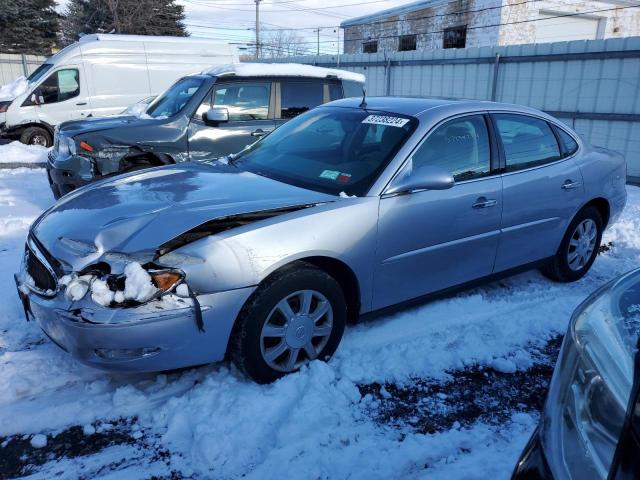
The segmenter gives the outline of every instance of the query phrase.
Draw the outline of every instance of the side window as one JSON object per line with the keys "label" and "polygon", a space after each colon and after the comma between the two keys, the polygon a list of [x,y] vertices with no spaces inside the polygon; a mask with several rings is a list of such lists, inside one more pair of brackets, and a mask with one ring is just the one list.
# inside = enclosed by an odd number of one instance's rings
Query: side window
{"label": "side window", "polygon": [[358,97],[363,97],[364,85],[356,82],[347,80],[343,80],[342,83],[343,84],[344,96],[345,98]]}
{"label": "side window", "polygon": [[231,85],[221,85],[215,88],[213,94],[213,103],[217,106],[224,106],[229,109],[229,121],[239,121],[262,120],[268,119],[269,104],[271,87],[271,83],[239,83]]}
{"label": "side window", "polygon": [[202,119],[202,115],[210,109],[213,104],[212,101],[212,95],[210,91],[205,97],[194,113],[193,117],[200,120]]}
{"label": "side window", "polygon": [[281,118],[286,119],[294,118],[296,116],[323,103],[323,84],[320,82],[285,81],[281,83]]}
{"label": "side window", "polygon": [[40,94],[44,99],[45,104],[55,103],[67,100],[74,97],[78,96],[80,92],[80,82],[78,69],[65,69],[59,70],[51,75],[38,87]]}
{"label": "side window", "polygon": [[488,131],[484,117],[480,115],[474,115],[455,119],[445,123],[432,132],[413,155],[412,160],[414,169],[429,165],[439,167],[451,173],[456,181],[461,181],[481,177],[490,173],[490,145]]}
{"label": "side window", "polygon": [[558,133],[562,143],[564,144],[566,155],[569,156],[573,155],[579,148],[577,143],[572,136],[571,136],[565,131],[561,128],[557,127],[556,129]]}
{"label": "side window", "polygon": [[329,101],[333,101],[335,100],[342,99],[343,97],[343,93],[341,85],[337,84],[329,84]]}
{"label": "side window", "polygon": [[522,115],[508,114],[497,114],[493,116],[496,121],[497,130],[502,140],[506,159],[506,171],[515,171],[555,161],[561,158],[559,147],[556,138],[547,122],[543,120]]}

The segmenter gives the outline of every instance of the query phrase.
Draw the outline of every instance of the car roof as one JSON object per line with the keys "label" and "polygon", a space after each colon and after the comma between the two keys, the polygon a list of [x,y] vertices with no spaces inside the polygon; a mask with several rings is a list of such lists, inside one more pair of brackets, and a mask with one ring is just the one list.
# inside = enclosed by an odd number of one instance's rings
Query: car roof
{"label": "car roof", "polygon": [[303,64],[289,63],[238,63],[234,64],[218,65],[207,69],[202,72],[203,74],[215,77],[281,77],[304,78],[335,79],[351,81],[364,84],[365,80],[365,76],[359,73],[333,68],[326,68]]}
{"label": "car roof", "polygon": [[[553,118],[538,109],[513,104],[479,100],[435,97],[431,98],[403,97],[389,97],[365,97],[367,110],[377,110],[396,113],[409,116],[420,117],[428,113],[434,113],[436,108],[442,115],[462,113],[469,111],[511,111],[521,113],[526,113],[551,119]],[[354,108],[359,108],[362,102],[362,97],[352,97],[331,102],[324,105]]]}

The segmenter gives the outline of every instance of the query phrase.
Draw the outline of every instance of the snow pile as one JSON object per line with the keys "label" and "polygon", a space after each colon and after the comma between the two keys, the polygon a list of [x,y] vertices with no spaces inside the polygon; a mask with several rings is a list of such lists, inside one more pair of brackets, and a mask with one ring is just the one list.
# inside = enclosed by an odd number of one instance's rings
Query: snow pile
{"label": "snow pile", "polygon": [[0,148],[0,164],[46,164],[47,160],[47,156],[49,149],[38,145],[26,145],[16,141],[14,141],[6,145],[2,145]]}
{"label": "snow pile", "polygon": [[13,81],[0,87],[0,101],[7,101],[12,100],[23,94],[28,90],[29,86],[27,79],[24,76],[20,76]]}
{"label": "snow pile", "polygon": [[136,262],[132,262],[127,264],[124,271],[126,278],[125,283],[124,298],[128,300],[133,300],[141,303],[150,299],[158,290],[154,285],[148,272],[142,268],[140,264]]}
{"label": "snow pile", "polygon": [[292,63],[239,63],[216,66],[201,72],[204,74],[215,76],[233,75],[243,77],[265,76],[298,77],[327,78],[329,76],[336,77],[342,80],[352,81],[361,83],[365,83],[365,76],[361,74],[344,70],[319,67],[309,65]]}

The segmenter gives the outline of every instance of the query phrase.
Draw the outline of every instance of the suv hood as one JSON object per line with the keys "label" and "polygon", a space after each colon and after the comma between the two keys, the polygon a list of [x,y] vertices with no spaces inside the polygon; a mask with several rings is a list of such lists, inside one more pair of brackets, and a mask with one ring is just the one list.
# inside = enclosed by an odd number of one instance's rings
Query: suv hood
{"label": "suv hood", "polygon": [[60,125],[59,130],[62,135],[73,137],[78,135],[101,131],[106,129],[125,128],[129,129],[133,127],[156,125],[160,119],[151,118],[145,119],[129,115],[119,115],[110,117],[90,118],[82,120],[67,121]]}
{"label": "suv hood", "polygon": [[44,213],[32,226],[31,233],[48,252],[65,265],[68,270],[82,268],[107,253],[140,254],[149,255],[162,244],[189,230],[210,220],[231,215],[337,200],[334,196],[296,187],[228,166],[216,166],[188,163],[164,167],[160,167],[121,176],[92,184],[68,195]]}

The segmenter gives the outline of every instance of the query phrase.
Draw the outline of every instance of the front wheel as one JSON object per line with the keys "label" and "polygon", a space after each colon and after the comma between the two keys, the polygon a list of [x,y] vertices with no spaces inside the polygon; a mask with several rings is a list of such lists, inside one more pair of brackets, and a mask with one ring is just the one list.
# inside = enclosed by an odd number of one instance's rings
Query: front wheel
{"label": "front wheel", "polygon": [[20,137],[20,141],[25,144],[30,145],[37,145],[45,147],[51,147],[53,143],[53,140],[51,135],[47,129],[40,127],[27,127],[22,133]]}
{"label": "front wheel", "polygon": [[548,277],[561,282],[571,282],[579,279],[586,274],[595,260],[600,246],[603,230],[602,218],[598,210],[593,207],[586,207],[579,212],[570,224],[556,254],[549,265],[545,266],[541,271]]}
{"label": "front wheel", "polygon": [[235,365],[245,374],[258,383],[269,383],[297,369],[315,359],[326,360],[335,352],[341,340],[346,323],[347,307],[342,290],[336,280],[325,272],[305,262],[297,262],[270,276],[256,291],[243,308],[235,324],[230,343],[230,356]]}

